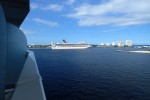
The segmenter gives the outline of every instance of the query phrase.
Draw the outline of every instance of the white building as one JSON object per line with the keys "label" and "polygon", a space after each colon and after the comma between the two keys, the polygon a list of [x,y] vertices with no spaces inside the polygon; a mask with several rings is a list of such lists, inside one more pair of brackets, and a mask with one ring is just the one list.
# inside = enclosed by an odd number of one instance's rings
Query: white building
{"label": "white building", "polygon": [[119,47],[125,46],[124,45],[122,41],[118,41],[117,44],[118,48]]}
{"label": "white building", "polygon": [[104,44],[107,46],[110,46],[110,44],[108,43]]}
{"label": "white building", "polygon": [[115,42],[111,42],[113,43],[110,45],[115,46],[116,45]]}
{"label": "white building", "polygon": [[99,44],[102,46],[104,46],[104,43]]}
{"label": "white building", "polygon": [[128,46],[132,46],[132,40],[126,40],[125,45]]}

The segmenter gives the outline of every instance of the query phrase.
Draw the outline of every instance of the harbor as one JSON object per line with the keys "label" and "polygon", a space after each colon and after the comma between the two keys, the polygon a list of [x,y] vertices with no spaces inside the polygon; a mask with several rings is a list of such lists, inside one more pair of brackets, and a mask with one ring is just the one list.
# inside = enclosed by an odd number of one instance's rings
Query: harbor
{"label": "harbor", "polygon": [[[63,50],[41,49],[31,49],[34,51],[39,68],[41,74],[43,78],[43,83],[45,88],[45,92],[48,100],[149,100],[150,94],[149,92],[150,88],[149,86],[150,68],[149,62],[150,56],[149,54],[142,54],[122,52],[115,52],[119,49],[117,47],[111,48],[100,48],[94,47],[96,48],[77,50]],[[131,50],[131,49],[135,50],[138,48],[121,48],[124,50]]]}
{"label": "harbor", "polygon": [[1,45],[0,54],[0,100],[150,100],[150,33],[150,0],[62,0],[37,0],[0,0],[0,41]]}
{"label": "harbor", "polygon": [[[27,47],[30,48],[50,48],[53,46],[50,44],[28,44]],[[115,48],[120,47],[116,45],[116,46],[109,45],[109,46],[104,45],[92,44],[91,44],[91,47],[96,48],[105,48],[109,47],[107,48],[112,47],[117,47]],[[133,48],[144,49],[142,48],[150,49],[150,45],[135,45],[131,46],[128,48]],[[122,46],[126,48],[128,46]]]}

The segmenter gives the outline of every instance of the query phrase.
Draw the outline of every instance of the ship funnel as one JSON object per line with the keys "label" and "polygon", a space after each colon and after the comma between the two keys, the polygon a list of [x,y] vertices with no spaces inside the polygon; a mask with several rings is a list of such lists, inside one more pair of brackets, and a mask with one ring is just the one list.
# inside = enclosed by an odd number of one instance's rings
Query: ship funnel
{"label": "ship funnel", "polygon": [[69,43],[65,41],[67,40],[63,40],[64,43]]}

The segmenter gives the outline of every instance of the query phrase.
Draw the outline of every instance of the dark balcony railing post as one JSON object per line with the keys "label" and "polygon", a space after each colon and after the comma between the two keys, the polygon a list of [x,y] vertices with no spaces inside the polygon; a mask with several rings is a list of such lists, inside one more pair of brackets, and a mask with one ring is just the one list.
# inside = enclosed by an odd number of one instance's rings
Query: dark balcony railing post
{"label": "dark balcony railing post", "polygon": [[3,100],[4,98],[5,84],[5,73],[6,63],[7,49],[7,36],[6,23],[4,14],[3,9],[1,4],[1,0],[0,2],[0,100]]}

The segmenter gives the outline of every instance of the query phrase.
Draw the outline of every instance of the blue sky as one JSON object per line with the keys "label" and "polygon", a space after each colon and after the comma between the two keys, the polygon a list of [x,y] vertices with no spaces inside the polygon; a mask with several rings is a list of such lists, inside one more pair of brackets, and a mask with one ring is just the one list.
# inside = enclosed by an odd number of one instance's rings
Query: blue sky
{"label": "blue sky", "polygon": [[94,44],[115,42],[119,41],[132,40],[134,44],[150,44],[150,0],[31,0],[30,3],[30,13],[29,13],[21,27],[21,29],[25,34],[27,38],[28,44],[49,44],[52,42],[60,43],[64,39],[69,42],[73,43],[80,42],[85,42]]}

